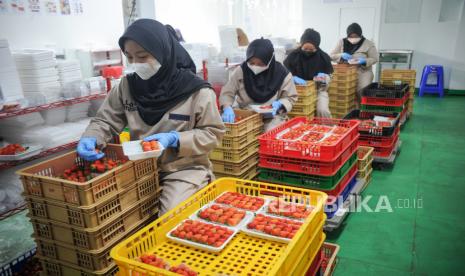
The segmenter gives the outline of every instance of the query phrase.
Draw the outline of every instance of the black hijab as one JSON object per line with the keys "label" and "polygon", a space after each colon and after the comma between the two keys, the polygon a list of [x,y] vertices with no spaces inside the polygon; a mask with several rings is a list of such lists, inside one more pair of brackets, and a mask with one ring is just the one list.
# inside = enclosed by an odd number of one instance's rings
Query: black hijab
{"label": "black hijab", "polygon": [[140,19],[131,24],[119,40],[119,46],[124,53],[124,44],[126,40],[133,40],[158,60],[158,62],[162,65],[158,72],[148,80],[143,80],[135,73],[128,75],[127,78],[131,94],[136,103],[138,112],[145,123],[152,126],[158,123],[165,113],[178,104],[200,89],[206,87],[211,87],[208,83],[198,77],[189,70],[176,67],[178,52],[177,42],[175,38],[169,34],[168,30],[164,25],[157,21],[149,19]]}
{"label": "black hijab", "polygon": [[[271,99],[275,95],[282,85],[285,78],[289,73],[287,69],[280,63],[275,61],[274,54],[274,49],[270,40],[261,38],[253,41],[248,46],[246,54],[246,61],[242,63],[241,67],[243,72],[244,87],[248,96],[257,103],[264,103]],[[259,58],[264,64],[269,64],[269,68],[257,75],[248,67],[247,62],[253,57]]]}
{"label": "black hijab", "polygon": [[[175,43],[175,45],[177,53],[177,60],[176,64],[177,68],[182,68],[190,70],[195,74],[196,74],[196,68],[195,64],[189,54],[185,49],[180,43]],[[170,25],[166,25],[166,27],[170,35],[174,37],[176,41],[181,42],[181,41],[178,37],[175,29]]]}
{"label": "black hijab", "polygon": [[[351,55],[355,53],[361,46],[365,40],[365,39],[362,35],[362,30],[360,25],[356,23],[353,23],[348,26],[347,31],[347,38],[343,38],[343,52],[351,54]],[[355,44],[350,43],[348,40],[349,35],[351,34],[353,33],[357,34],[361,38],[359,42]]]}
{"label": "black hijab", "polygon": [[300,40],[301,46],[308,42],[314,45],[316,49],[317,49],[315,53],[309,54],[299,48],[292,51],[285,60],[284,64],[290,71],[294,76],[297,76],[305,80],[312,80],[319,72],[329,74],[333,73],[333,69],[329,55],[319,48],[320,42],[321,41],[319,33],[313,29],[306,29],[302,36]]}

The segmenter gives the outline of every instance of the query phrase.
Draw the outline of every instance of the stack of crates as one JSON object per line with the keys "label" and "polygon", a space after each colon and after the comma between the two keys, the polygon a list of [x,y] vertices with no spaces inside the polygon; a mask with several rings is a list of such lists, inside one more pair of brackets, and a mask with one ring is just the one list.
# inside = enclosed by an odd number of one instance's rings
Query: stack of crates
{"label": "stack of crates", "polygon": [[313,120],[316,110],[317,92],[316,85],[314,81],[308,81],[306,85],[296,85],[297,92],[298,94],[298,98],[297,102],[293,106],[291,112],[287,113],[290,118],[299,117],[306,117]]}
{"label": "stack of crates", "polygon": [[357,177],[358,179],[362,179],[364,184],[361,191],[365,190],[366,187],[370,184],[371,180],[371,175],[373,170],[372,165],[373,159],[373,155],[374,148],[372,147],[360,146],[359,145],[357,153],[358,157],[358,172]]}
{"label": "stack of crates", "polygon": [[406,116],[409,117],[413,114],[413,109],[415,90],[416,75],[416,71],[414,70],[387,69],[383,69],[381,73],[381,83],[390,85],[401,84],[405,83],[409,85],[409,89],[408,90],[409,94],[409,98],[407,102],[408,110]]}
{"label": "stack of crates", "polygon": [[356,183],[357,165],[358,121],[318,118],[311,120],[304,117],[297,117],[267,132],[259,137],[260,147],[259,180],[262,181],[323,191],[330,196],[327,203],[331,208],[326,212],[328,219],[332,218],[338,209],[349,195]]}
{"label": "stack of crates", "polygon": [[226,132],[222,140],[217,147],[211,152],[209,156],[213,166],[213,170],[216,177],[233,177],[241,179],[252,179],[257,176],[258,152],[258,142],[257,138],[263,131],[263,122],[260,114],[247,110],[234,110],[237,123],[225,123],[226,128]]}
{"label": "stack of crates", "polygon": [[333,118],[342,118],[355,107],[358,80],[357,67],[348,65],[339,64],[337,65],[333,65],[334,71],[329,87],[328,91],[329,97],[329,107]]}
{"label": "stack of crates", "polygon": [[85,161],[79,158],[75,151],[24,169],[18,172],[21,178],[24,188],[24,193],[28,206],[29,216],[34,229],[33,236],[37,244],[37,256],[41,261],[43,270],[46,275],[115,275],[117,268],[110,257],[110,250],[117,244],[157,217],[159,208],[159,198],[161,190],[158,179],[157,160],[153,158],[136,161],[127,161],[120,145],[108,145],[105,151],[106,157],[115,160],[123,160],[122,164],[106,172],[96,175],[91,179],[83,183],[58,178],[68,169],[75,165],[84,165]]}
{"label": "stack of crates", "polygon": [[[368,111],[364,110],[354,110],[347,115],[346,115],[345,119],[353,119],[360,120],[359,131],[360,135],[359,142],[359,146],[365,146],[374,148],[372,155],[378,161],[385,163],[393,164],[400,142],[400,122],[401,112],[389,112],[385,110],[377,111],[379,110],[372,110]],[[382,123],[375,121],[375,116],[382,117],[387,121]],[[392,99],[385,99],[386,101],[390,101]],[[363,96],[362,101],[363,102],[365,97]],[[401,111],[400,109],[396,111]]]}

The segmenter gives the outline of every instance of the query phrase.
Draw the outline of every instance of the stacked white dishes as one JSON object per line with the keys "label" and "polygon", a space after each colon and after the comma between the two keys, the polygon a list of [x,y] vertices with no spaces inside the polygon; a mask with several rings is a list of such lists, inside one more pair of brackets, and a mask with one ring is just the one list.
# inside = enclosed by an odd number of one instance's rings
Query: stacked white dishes
{"label": "stacked white dishes", "polygon": [[20,77],[25,97],[28,101],[30,106],[36,106],[62,100],[61,87],[59,81],[58,72],[56,68],[56,61],[54,52],[50,50],[37,50],[31,49],[18,52],[14,52],[13,54]]}

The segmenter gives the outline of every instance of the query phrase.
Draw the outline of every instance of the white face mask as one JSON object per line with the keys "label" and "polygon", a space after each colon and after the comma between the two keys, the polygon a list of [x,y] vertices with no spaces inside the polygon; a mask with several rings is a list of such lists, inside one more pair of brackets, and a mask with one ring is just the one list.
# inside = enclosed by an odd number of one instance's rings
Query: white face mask
{"label": "white face mask", "polygon": [[157,61],[155,60],[154,62],[142,63],[134,63],[130,64],[130,66],[131,70],[135,72],[138,76],[144,80],[148,80],[149,79],[157,73],[161,67],[161,64]]}
{"label": "white face mask", "polygon": [[352,44],[356,44],[362,39],[360,38],[348,38],[348,41]]}
{"label": "white face mask", "polygon": [[256,75],[257,75],[263,72],[269,68],[270,64],[273,59],[274,55],[274,52],[272,56],[272,57],[267,65],[265,66],[252,65],[248,63],[247,64],[247,65],[252,72]]}

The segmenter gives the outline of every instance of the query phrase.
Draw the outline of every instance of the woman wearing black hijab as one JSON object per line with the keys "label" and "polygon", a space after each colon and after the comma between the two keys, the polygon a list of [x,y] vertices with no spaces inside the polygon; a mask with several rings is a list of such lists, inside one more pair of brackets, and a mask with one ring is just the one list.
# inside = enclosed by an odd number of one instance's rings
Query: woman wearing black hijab
{"label": "woman wearing black hijab", "polygon": [[241,109],[251,109],[251,105],[257,105],[264,106],[268,105],[272,107],[272,118],[265,119],[265,130],[271,129],[287,119],[286,113],[291,111],[293,105],[297,99],[297,94],[295,86],[292,80],[292,76],[284,66],[275,60],[273,46],[270,40],[261,38],[253,41],[248,45],[246,56],[246,61],[234,70],[227,84],[222,88],[219,100],[221,106],[223,110],[223,121],[227,123],[233,123],[236,118],[232,107],[237,107]]}
{"label": "woman wearing black hijab", "polygon": [[161,212],[163,213],[171,209],[207,184],[212,178],[212,166],[207,155],[217,144],[224,132],[224,127],[216,105],[216,96],[210,85],[187,69],[177,68],[176,63],[179,49],[177,40],[170,34],[165,26],[155,20],[141,19],[131,24],[119,40],[119,45],[135,72],[123,78],[118,86],[113,88],[81,138],[77,148],[78,154],[85,159],[90,161],[102,158],[103,154],[95,152],[95,147],[104,147],[115,136],[128,126],[132,140],[142,139],[149,141],[157,140],[163,147],[164,151],[158,162],[163,190],[161,197]]}
{"label": "woman wearing black hijab", "polygon": [[373,81],[374,75],[371,67],[378,62],[378,52],[373,42],[365,38],[362,34],[362,29],[360,25],[356,23],[351,23],[346,30],[347,34],[347,37],[339,40],[336,46],[331,53],[331,59],[336,62],[356,64],[358,68],[358,82],[357,91],[358,103],[360,100],[362,89],[367,86]]}
{"label": "woman wearing black hijab", "polygon": [[307,80],[312,80],[316,77],[319,81],[318,88],[317,111],[317,116],[322,117],[332,117],[329,108],[329,99],[327,91],[328,86],[333,69],[329,55],[319,48],[321,39],[319,33],[313,29],[310,28],[305,30],[300,39],[300,47],[291,52],[284,61],[284,65],[289,69],[294,76],[295,83],[299,85],[305,85]]}

